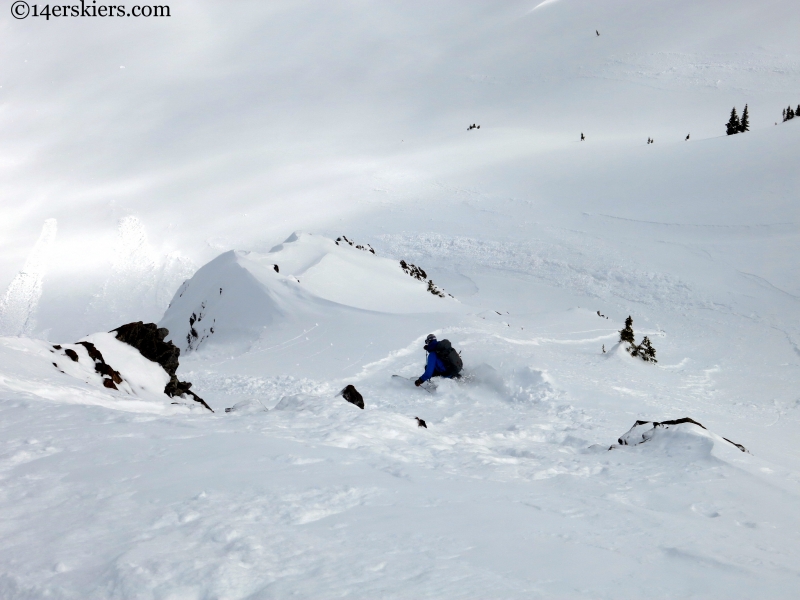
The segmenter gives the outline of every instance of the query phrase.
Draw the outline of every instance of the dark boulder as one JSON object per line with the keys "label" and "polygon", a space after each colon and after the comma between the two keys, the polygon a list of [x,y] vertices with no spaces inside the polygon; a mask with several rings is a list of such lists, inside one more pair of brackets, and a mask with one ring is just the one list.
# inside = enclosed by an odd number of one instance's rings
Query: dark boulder
{"label": "dark boulder", "polygon": [[360,394],[352,384],[345,387],[340,393],[344,399],[353,404],[357,406],[361,409],[364,409],[364,403],[362,395]]}
{"label": "dark boulder", "polygon": [[146,358],[161,365],[170,376],[175,375],[179,364],[180,349],[171,342],[164,341],[169,332],[166,328],[160,328],[153,323],[134,322],[121,326],[111,332],[116,334],[117,339],[134,347]]}
{"label": "dark boulder", "polygon": [[418,417],[415,417],[416,421],[417,421],[418,427],[427,428],[426,422]]}

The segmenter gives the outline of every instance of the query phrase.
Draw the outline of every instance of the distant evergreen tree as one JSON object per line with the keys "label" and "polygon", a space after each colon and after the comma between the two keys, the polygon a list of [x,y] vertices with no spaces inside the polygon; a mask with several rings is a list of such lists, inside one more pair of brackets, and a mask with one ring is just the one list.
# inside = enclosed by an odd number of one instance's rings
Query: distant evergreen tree
{"label": "distant evergreen tree", "polygon": [[737,112],[735,107],[733,107],[728,123],[726,125],[726,131],[727,135],[732,135],[738,133],[741,125]]}
{"label": "distant evergreen tree", "polygon": [[652,346],[649,339],[646,335],[638,348],[639,352],[639,356],[645,361],[650,362],[657,363],[656,356],[656,350]]}
{"label": "distant evergreen tree", "polygon": [[784,121],[787,121],[792,119],[795,117],[795,113],[791,106],[789,106],[785,111],[784,117]]}
{"label": "distant evergreen tree", "polygon": [[744,132],[749,131],[749,118],[748,105],[746,104],[743,112],[738,132]]}
{"label": "distant evergreen tree", "polygon": [[786,118],[786,109],[783,109],[782,114],[782,119],[784,123],[787,119]]}
{"label": "distant evergreen tree", "polygon": [[796,116],[798,114],[800,114],[800,105],[799,103],[795,112]]}
{"label": "distant evergreen tree", "polygon": [[[632,327],[632,317],[629,315],[625,322],[625,328],[619,331],[620,335],[620,343],[625,342],[629,344],[625,350],[633,357],[638,357],[647,362],[651,362],[656,363],[656,352],[647,336],[644,337],[642,343],[638,345],[635,343],[634,334]],[[605,351],[604,345],[603,350]]]}
{"label": "distant evergreen tree", "polygon": [[625,328],[619,331],[620,335],[620,343],[627,342],[631,344],[635,344],[634,333],[632,327],[632,318],[630,315],[625,322]]}

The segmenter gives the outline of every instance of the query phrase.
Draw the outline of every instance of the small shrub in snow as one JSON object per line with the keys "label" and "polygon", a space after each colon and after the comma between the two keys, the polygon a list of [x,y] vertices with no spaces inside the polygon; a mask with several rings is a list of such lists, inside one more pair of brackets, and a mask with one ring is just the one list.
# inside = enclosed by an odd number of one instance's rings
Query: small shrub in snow
{"label": "small shrub in snow", "polygon": [[652,346],[649,338],[645,336],[641,344],[637,346],[638,345],[633,344],[627,349],[631,356],[638,357],[647,362],[657,363],[656,356],[656,350]]}

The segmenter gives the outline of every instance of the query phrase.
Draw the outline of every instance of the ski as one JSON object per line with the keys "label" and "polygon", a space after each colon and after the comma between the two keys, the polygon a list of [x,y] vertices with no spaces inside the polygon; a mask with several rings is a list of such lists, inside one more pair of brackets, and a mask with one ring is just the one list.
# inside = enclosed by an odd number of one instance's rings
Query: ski
{"label": "ski", "polygon": [[[414,386],[427,391],[425,392],[432,393],[436,390],[436,384],[429,380],[420,386]],[[394,374],[392,376],[393,379],[401,379],[410,383],[413,385],[415,383],[416,379]]]}

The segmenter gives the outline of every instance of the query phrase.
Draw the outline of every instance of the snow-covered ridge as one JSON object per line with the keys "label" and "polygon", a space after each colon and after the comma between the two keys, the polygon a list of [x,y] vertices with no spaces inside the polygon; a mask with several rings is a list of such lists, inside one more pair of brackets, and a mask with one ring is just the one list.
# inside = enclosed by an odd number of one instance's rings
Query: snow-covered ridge
{"label": "snow-covered ridge", "polygon": [[19,365],[8,369],[0,379],[0,383],[17,392],[26,392],[43,399],[74,404],[97,405],[129,412],[174,413],[174,406],[185,407],[191,410],[210,407],[198,396],[189,390],[192,384],[178,381],[175,374],[178,364],[179,349],[162,341],[167,332],[157,330],[155,325],[138,322],[125,325],[111,332],[100,332],[86,336],[75,344],[52,344],[46,341],[21,338],[0,338],[0,360],[6,365]]}
{"label": "snow-covered ridge", "polygon": [[172,341],[186,352],[215,344],[242,349],[260,336],[264,329],[276,323],[315,323],[340,316],[341,310],[391,314],[445,313],[462,311],[461,304],[449,295],[432,293],[430,283],[405,272],[399,261],[377,256],[369,250],[320,236],[297,232],[266,253],[230,251],[219,256],[203,267],[178,290],[159,325],[170,330]]}

